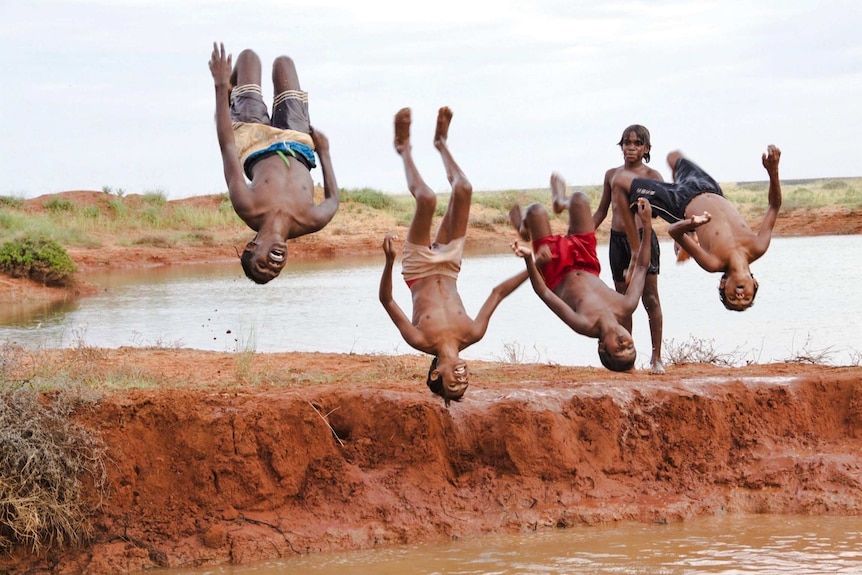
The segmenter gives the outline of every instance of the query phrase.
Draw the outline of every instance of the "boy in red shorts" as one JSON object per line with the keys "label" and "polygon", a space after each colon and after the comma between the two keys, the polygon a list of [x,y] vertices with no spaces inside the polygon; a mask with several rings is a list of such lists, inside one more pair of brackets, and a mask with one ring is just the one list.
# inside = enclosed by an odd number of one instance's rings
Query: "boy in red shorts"
{"label": "boy in red shorts", "polygon": [[[633,273],[626,294],[621,294],[610,288],[599,278],[600,266],[596,253],[595,229],[588,197],[579,191],[566,198],[566,183],[558,173],[551,175],[551,192],[554,206],[569,206],[569,226],[566,236],[552,234],[548,213],[545,207],[537,203],[530,204],[523,212],[517,204],[510,211],[510,220],[525,241],[532,241],[532,248],[517,241],[512,244],[513,252],[524,259],[534,291],[558,317],[579,334],[598,339],[598,353],[602,365],[613,371],[627,371],[633,368],[637,356],[631,333],[625,326],[631,324],[631,317],[641,298],[650,257],[650,242],[641,242],[637,254]],[[644,200],[638,202],[638,213],[645,235],[651,233],[651,210],[648,202]]]}

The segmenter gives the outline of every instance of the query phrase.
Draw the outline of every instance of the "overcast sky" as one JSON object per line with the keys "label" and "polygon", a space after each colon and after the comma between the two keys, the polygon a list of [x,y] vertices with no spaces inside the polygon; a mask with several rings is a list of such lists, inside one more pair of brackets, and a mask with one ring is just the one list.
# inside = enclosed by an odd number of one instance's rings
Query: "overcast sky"
{"label": "overcast sky", "polygon": [[234,56],[245,47],[256,49],[264,64],[264,94],[273,92],[268,72],[272,58],[284,53],[295,58],[303,88],[309,92],[312,123],[329,137],[334,168],[341,188],[369,187],[395,193],[406,192],[401,163],[392,146],[392,117],[403,105],[413,108],[413,145],[418,167],[435,191],[448,190],[440,160],[431,143],[437,108],[446,104],[454,110],[449,146],[477,191],[547,187],[551,171],[560,171],[572,185],[600,184],[605,170],[622,162],[617,142],[627,124],[642,123],[653,133],[653,166],[669,178],[664,156],[678,147],[721,182],[766,179],[759,157],[772,142],[782,148],[782,179],[861,176],[858,136],[862,122],[862,3],[856,0],[510,1],[305,1],[131,0],[83,1],[11,0],[0,3],[0,50],[5,81],[0,96],[3,134],[0,152],[0,195],[33,196],[67,190],[121,188],[128,194],[160,190],[171,199],[226,191],[213,121],[214,91],[208,64],[213,41],[222,41]]}

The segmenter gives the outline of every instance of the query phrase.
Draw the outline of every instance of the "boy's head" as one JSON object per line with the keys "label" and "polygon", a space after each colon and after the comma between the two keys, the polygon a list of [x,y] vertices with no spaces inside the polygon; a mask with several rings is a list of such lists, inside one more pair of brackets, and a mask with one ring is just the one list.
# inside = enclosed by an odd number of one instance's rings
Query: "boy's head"
{"label": "boy's head", "polygon": [[634,366],[636,358],[636,351],[633,339],[629,331],[618,324],[615,328],[608,331],[599,338],[598,347],[598,352],[599,358],[603,366],[611,371],[622,372],[631,370]]}
{"label": "boy's head", "polygon": [[248,243],[240,256],[241,265],[247,277],[259,284],[267,283],[279,275],[286,264],[287,248],[285,243],[281,239],[267,243],[259,242],[257,238]]}
{"label": "boy's head", "polygon": [[649,130],[644,126],[638,124],[627,126],[623,132],[620,140],[617,145],[623,148],[627,142],[637,142],[644,147],[643,162],[648,164],[650,160],[651,143]]}
{"label": "boy's head", "polygon": [[752,306],[759,287],[759,283],[750,272],[740,272],[729,275],[726,271],[721,277],[718,288],[719,296],[721,302],[727,310],[743,312]]}
{"label": "boy's head", "polygon": [[466,363],[456,357],[454,361],[441,361],[436,355],[430,365],[426,383],[431,391],[445,400],[446,407],[452,401],[460,401],[469,385],[468,378],[468,371]]}

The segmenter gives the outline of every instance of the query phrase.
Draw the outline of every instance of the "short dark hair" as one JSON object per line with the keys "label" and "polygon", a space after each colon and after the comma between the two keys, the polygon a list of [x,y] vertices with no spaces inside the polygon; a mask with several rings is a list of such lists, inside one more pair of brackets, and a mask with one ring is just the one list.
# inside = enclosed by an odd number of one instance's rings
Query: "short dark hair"
{"label": "short dark hair", "polygon": [[[621,147],[629,133],[634,132],[641,141],[643,141],[645,147],[651,148],[650,133],[646,126],[635,124],[627,127],[623,132],[619,142],[616,144]],[[649,163],[650,159],[650,151],[645,151],[643,158],[644,163]]]}
{"label": "short dark hair", "polygon": [[[746,306],[741,306],[733,304],[727,301],[725,289],[726,286],[727,274],[723,273],[720,279],[718,290],[720,300],[726,309],[733,311],[743,312],[753,306],[757,292],[759,288],[759,284],[755,279],[754,283],[754,287],[751,302]],[[751,275],[752,279],[754,279],[753,273]]]}
{"label": "short dark hair", "polygon": [[429,368],[426,384],[433,394],[437,395],[444,399],[447,407],[450,401],[461,401],[462,397],[452,398],[446,396],[444,390],[442,374],[437,376],[438,377],[432,379],[432,373],[436,370],[438,363],[438,358],[436,355],[432,361]]}
{"label": "short dark hair", "polygon": [[600,347],[598,351],[599,358],[603,366],[609,370],[616,372],[623,372],[631,370],[634,366],[636,358],[636,352],[635,350],[630,360],[626,359],[625,360],[614,356],[605,349]]}
{"label": "short dark hair", "polygon": [[254,264],[254,252],[251,250],[244,250],[240,256],[241,265],[246,276],[257,284],[266,284],[273,278],[267,277],[260,277],[254,272],[256,272]]}

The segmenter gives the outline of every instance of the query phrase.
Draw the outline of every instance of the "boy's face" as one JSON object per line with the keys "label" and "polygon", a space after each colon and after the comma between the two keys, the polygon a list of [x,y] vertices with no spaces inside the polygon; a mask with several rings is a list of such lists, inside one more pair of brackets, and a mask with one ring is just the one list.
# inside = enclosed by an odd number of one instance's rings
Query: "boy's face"
{"label": "boy's face", "polygon": [[268,243],[258,243],[253,241],[246,244],[245,251],[252,251],[254,273],[259,277],[268,281],[273,279],[278,276],[286,264],[287,248],[286,244],[282,241],[276,241]]}
{"label": "boy's face", "polygon": [[725,306],[738,311],[744,310],[751,306],[756,292],[757,282],[753,276],[749,273],[737,273],[739,274],[729,275],[721,280],[719,288],[723,290],[725,297]]}
{"label": "boy's face", "polygon": [[630,333],[622,326],[618,326],[618,328],[608,333],[600,342],[600,349],[604,349],[608,354],[621,361],[626,361],[631,359],[636,353],[633,339]]}
{"label": "boy's face", "polygon": [[650,146],[645,143],[634,131],[630,131],[623,139],[621,145],[622,152],[627,163],[634,163],[642,161],[645,154],[650,151]]}
{"label": "boy's face", "polygon": [[465,393],[469,385],[469,373],[466,362],[457,357],[450,361],[439,357],[436,372],[432,374],[432,379],[436,379],[438,374],[442,378],[444,398],[448,400],[459,400]]}

